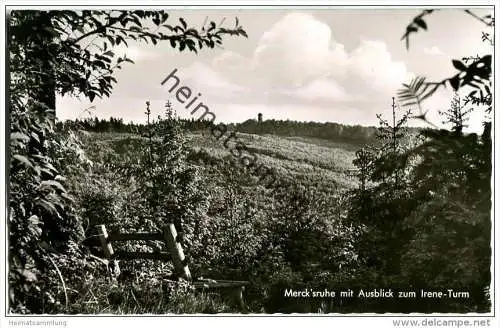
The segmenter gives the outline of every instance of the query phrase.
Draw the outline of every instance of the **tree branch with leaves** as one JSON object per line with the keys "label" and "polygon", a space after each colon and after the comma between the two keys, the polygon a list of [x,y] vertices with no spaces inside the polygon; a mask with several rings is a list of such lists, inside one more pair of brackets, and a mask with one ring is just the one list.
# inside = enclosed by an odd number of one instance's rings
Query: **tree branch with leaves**
{"label": "tree branch with leaves", "polygon": [[[156,44],[167,40],[171,47],[181,51],[188,50],[196,53],[204,47],[211,48],[221,45],[224,37],[231,36],[248,36],[236,18],[234,26],[229,28],[218,25],[213,21],[199,29],[188,27],[187,23],[181,16],[178,23],[172,21],[168,13],[163,11],[146,11],[142,10],[126,11],[121,10],[103,11],[98,10],[68,11],[16,11],[11,12],[8,18],[8,43],[12,81],[16,81],[21,75],[26,81],[25,85],[37,81],[45,84],[30,94],[36,98],[45,93],[52,93],[82,95],[92,101],[97,97],[109,96],[116,80],[112,75],[125,62],[134,62],[128,58],[115,56],[113,49],[122,44],[128,47],[128,42],[135,41]],[[50,103],[48,108],[54,108],[55,103]]]}
{"label": "tree branch with leaves", "polygon": [[[422,105],[423,101],[430,97],[440,88],[449,86],[456,92],[463,88],[468,87],[474,88],[464,99],[465,104],[470,103],[474,105],[482,105],[487,106],[486,112],[490,113],[492,109],[492,94],[491,90],[492,84],[491,78],[492,70],[492,54],[488,54],[471,58],[467,57],[460,59],[453,59],[452,62],[454,68],[459,71],[451,77],[442,79],[441,81],[427,81],[425,77],[420,76],[415,78],[409,83],[405,83],[398,93],[398,96],[401,101],[403,106],[418,106],[419,114],[413,118],[422,120],[434,126],[427,118],[427,111],[422,110]],[[415,17],[407,27],[402,39],[405,40],[406,48],[409,50],[410,36],[422,30],[427,30],[427,24],[424,18],[438,10],[424,10],[422,13]],[[487,27],[494,27],[494,18],[491,14],[483,17],[478,16],[467,8],[464,12],[483,23]],[[493,37],[488,33],[483,32],[482,40],[492,43]]]}

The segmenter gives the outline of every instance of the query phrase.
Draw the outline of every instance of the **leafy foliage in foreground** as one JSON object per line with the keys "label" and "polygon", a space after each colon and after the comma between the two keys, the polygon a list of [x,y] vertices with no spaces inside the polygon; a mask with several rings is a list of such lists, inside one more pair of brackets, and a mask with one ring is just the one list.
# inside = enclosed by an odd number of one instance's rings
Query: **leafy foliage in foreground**
{"label": "leafy foliage in foreground", "polygon": [[[11,80],[40,87],[29,90],[29,97],[40,100],[41,92],[68,94],[85,97],[92,101],[96,97],[110,96],[115,81],[114,71],[120,69],[124,62],[134,62],[126,57],[117,57],[113,50],[122,44],[128,47],[128,42],[143,42],[155,45],[161,42],[168,42],[174,48],[196,52],[204,47],[211,48],[221,45],[225,36],[247,36],[237,19],[234,28],[219,27],[213,22],[199,29],[188,27],[186,22],[182,17],[174,23],[166,11],[124,10],[42,11],[22,10],[13,10],[8,17],[8,43],[10,55]],[[56,104],[45,103],[50,107]]]}
{"label": "leafy foliage in foreground", "polygon": [[[470,292],[468,299],[448,299],[444,302],[428,300],[411,305],[403,303],[397,305],[398,312],[416,311],[423,312],[488,312],[492,308],[489,294],[491,279],[490,267],[491,263],[490,237],[491,233],[491,123],[486,116],[482,135],[463,133],[468,113],[486,105],[486,113],[491,112],[491,54],[475,59],[469,67],[457,59],[451,62],[460,73],[436,83],[426,82],[425,77],[418,77],[404,85],[398,94],[403,106],[418,110],[418,115],[413,117],[428,122],[423,104],[440,87],[450,84],[454,91],[467,87],[473,87],[463,103],[457,93],[448,110],[440,113],[445,116],[444,124],[451,124],[451,131],[427,129],[421,131],[416,144],[399,150],[396,146],[397,140],[386,122],[382,121],[380,132],[394,142],[390,152],[375,152],[365,149],[358,152],[354,163],[358,168],[362,186],[352,194],[349,218],[360,226],[362,232],[356,246],[361,261],[365,267],[372,271],[373,280],[381,286],[431,290],[453,289]],[[409,46],[409,35],[421,29],[428,29],[423,18],[435,10],[425,10],[410,23],[403,38]],[[493,25],[493,17],[478,18],[470,10],[465,11],[489,26]],[[474,98],[478,93],[482,99]],[[391,127],[396,127],[396,119]]]}
{"label": "leafy foliage in foreground", "polygon": [[[16,312],[23,312],[27,311],[42,312],[55,303],[57,286],[61,279],[59,269],[54,259],[56,252],[73,252],[74,244],[70,243],[81,238],[83,231],[69,193],[65,185],[65,173],[80,174],[88,163],[82,151],[77,137],[73,134],[54,130],[50,111],[44,106],[36,103],[22,111],[12,111],[11,141],[10,150],[12,156],[10,162],[9,237],[9,260],[10,266],[9,279],[11,283],[10,302],[16,305]],[[45,271],[51,277],[46,280],[38,279]]]}
{"label": "leafy foliage in foreground", "polygon": [[[74,132],[55,130],[55,93],[82,96],[92,101],[97,97],[109,96],[115,79],[113,74],[127,58],[115,57],[113,48],[134,40],[156,43],[166,41],[181,51],[188,49],[195,52],[204,47],[212,48],[220,44],[224,36],[247,36],[237,21],[234,29],[221,27],[212,22],[199,30],[188,27],[184,19],[179,19],[180,24],[171,24],[167,22],[169,15],[162,11],[50,11],[12,10],[7,17],[7,38],[9,70],[9,95],[8,104],[11,117],[11,135],[9,172],[10,180],[9,219],[9,306],[11,311],[19,313],[48,313],[70,311],[69,304],[74,299],[71,290],[79,290],[88,278],[86,274],[75,273],[76,268],[88,269],[88,256],[81,245],[88,222],[83,221],[80,210],[90,212],[89,208],[81,208],[71,198],[85,186],[77,182],[90,172],[79,140]],[[113,199],[106,196],[96,200],[102,205]],[[110,206],[103,206],[111,213],[117,209]],[[65,301],[60,303],[61,290]],[[92,215],[110,214],[106,212]],[[152,30],[150,24],[157,28]]]}
{"label": "leafy foliage in foreground", "polygon": [[[489,130],[485,129],[481,138],[475,134],[465,135],[443,130],[422,130],[420,143],[399,153],[382,155],[383,161],[374,160],[360,152],[355,163],[365,178],[364,184],[352,194],[349,218],[359,225],[362,230],[361,236],[356,242],[356,249],[364,266],[371,270],[380,285],[415,290],[451,289],[468,291],[472,295],[466,300],[449,300],[445,303],[436,304],[419,300],[418,304],[400,304],[397,309],[402,312],[410,311],[433,312],[440,310],[455,312],[488,312],[490,307],[488,292],[491,277],[490,272],[491,192],[490,188],[491,170],[491,142]],[[381,165],[386,172],[392,172],[381,184],[370,173],[377,171]]]}
{"label": "leafy foliage in foreground", "polygon": [[[419,114],[415,117],[429,123],[426,116],[427,112],[422,109],[423,101],[433,95],[439,88],[451,86],[454,92],[468,88],[471,89],[465,99],[465,105],[470,104],[476,106],[486,106],[487,113],[491,113],[492,109],[492,94],[491,90],[492,86],[491,76],[492,72],[492,54],[486,54],[480,57],[479,55],[454,59],[452,61],[454,68],[459,71],[454,76],[435,82],[427,82],[425,77],[420,76],[415,78],[408,84],[403,84],[403,88],[398,93],[399,98],[402,102],[402,106],[418,106]],[[409,36],[423,29],[427,31],[427,25],[423,17],[430,15],[437,10],[424,10],[407,26],[406,31],[402,38],[406,43],[406,48],[409,49]],[[494,17],[490,14],[483,17],[480,17],[467,8],[463,12],[480,21],[486,27],[491,29],[494,25]],[[487,32],[482,31],[482,42],[488,42],[494,47],[494,37]]]}

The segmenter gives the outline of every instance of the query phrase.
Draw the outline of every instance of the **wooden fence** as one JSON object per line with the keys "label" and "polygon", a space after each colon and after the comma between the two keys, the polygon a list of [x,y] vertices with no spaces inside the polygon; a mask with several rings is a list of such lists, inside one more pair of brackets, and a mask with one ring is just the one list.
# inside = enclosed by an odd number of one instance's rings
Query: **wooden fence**
{"label": "wooden fence", "polygon": [[[105,225],[97,225],[97,233],[102,250],[105,258],[109,260],[131,260],[142,259],[159,260],[167,262],[172,261],[176,275],[190,281],[197,290],[215,290],[226,289],[230,291],[234,299],[236,300],[242,311],[246,311],[246,307],[243,299],[243,292],[245,287],[250,282],[246,281],[216,280],[210,279],[193,279],[190,272],[182,246],[178,240],[178,235],[173,223],[168,223],[161,232],[153,233],[147,233],[143,232],[135,233],[126,233],[108,234]],[[167,248],[167,252],[137,252],[115,251],[111,242],[126,241],[135,241],[146,241],[150,240],[163,241]]]}

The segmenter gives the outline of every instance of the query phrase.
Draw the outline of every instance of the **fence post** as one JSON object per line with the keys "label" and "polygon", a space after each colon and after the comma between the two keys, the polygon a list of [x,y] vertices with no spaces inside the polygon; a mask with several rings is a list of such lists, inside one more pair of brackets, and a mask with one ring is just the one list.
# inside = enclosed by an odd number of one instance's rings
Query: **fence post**
{"label": "fence post", "polygon": [[[99,236],[99,238],[104,255],[108,260],[111,260],[114,254],[114,252],[111,244],[108,239],[108,234],[105,225],[98,225],[97,228],[97,232]],[[112,265],[111,272],[116,276],[120,275],[120,269],[117,260],[112,260]]]}
{"label": "fence post", "polygon": [[108,234],[106,230],[105,225],[97,225],[97,230],[102,249],[106,258],[111,259],[114,253],[113,249],[109,241],[108,240]]}
{"label": "fence post", "polygon": [[163,231],[166,244],[168,248],[169,253],[171,254],[175,270],[184,278],[188,280],[192,279],[188,265],[185,262],[185,256],[181,244],[177,240],[177,232],[173,223],[170,223],[165,226]]}

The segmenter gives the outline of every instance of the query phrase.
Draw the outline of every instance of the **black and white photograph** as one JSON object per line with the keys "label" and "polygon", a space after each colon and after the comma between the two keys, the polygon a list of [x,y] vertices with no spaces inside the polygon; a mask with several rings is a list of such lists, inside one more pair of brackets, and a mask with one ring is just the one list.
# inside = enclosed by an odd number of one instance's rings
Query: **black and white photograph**
{"label": "black and white photograph", "polygon": [[[495,120],[494,93],[495,7],[492,2],[462,5],[381,4],[368,6],[330,3],[303,5],[280,3],[244,5],[222,3],[186,4],[78,4],[5,4],[5,108],[3,112],[5,216],[5,327],[70,327],[61,319],[73,316],[188,316],[326,316],[399,315],[402,319],[388,321],[388,326],[493,326],[495,301],[494,278],[494,174]],[[47,314],[46,323],[24,321]],[[413,323],[406,317],[417,314],[422,315]]]}

